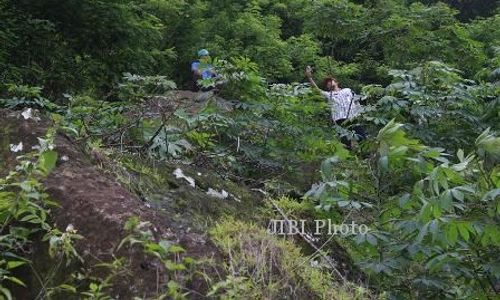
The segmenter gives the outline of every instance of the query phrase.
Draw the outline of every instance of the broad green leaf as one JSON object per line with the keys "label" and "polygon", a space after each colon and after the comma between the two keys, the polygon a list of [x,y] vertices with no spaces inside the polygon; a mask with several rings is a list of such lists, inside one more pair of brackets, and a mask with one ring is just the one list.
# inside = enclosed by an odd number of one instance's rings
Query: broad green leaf
{"label": "broad green leaf", "polygon": [[12,296],[10,291],[8,289],[1,286],[0,287],[0,295],[3,294],[6,298],[8,300],[12,300]]}
{"label": "broad green leaf", "polygon": [[451,192],[454,198],[462,202],[464,201],[464,193],[457,189],[451,189]]}
{"label": "broad green leaf", "polygon": [[69,291],[73,293],[76,293],[77,292],[76,287],[66,284],[62,284],[58,286],[60,288],[64,290]]}
{"label": "broad green leaf", "polygon": [[442,214],[441,207],[440,209],[439,205],[432,205],[432,213],[435,218],[440,218]]}
{"label": "broad green leaf", "polygon": [[334,167],[340,160],[337,156],[333,156],[323,161],[321,165],[321,174],[324,182],[325,181],[330,181],[334,179],[335,170]]}
{"label": "broad green leaf", "polygon": [[388,156],[384,156],[386,155],[382,156],[381,156],[378,161],[378,165],[381,171],[385,173],[386,172],[389,170],[389,160]]}
{"label": "broad green leaf", "polygon": [[7,269],[13,269],[22,265],[26,264],[28,262],[24,261],[8,261],[7,264]]}
{"label": "broad green leaf", "polygon": [[440,207],[447,211],[451,209],[452,207],[452,197],[451,192],[452,191],[448,190],[444,192],[443,192],[439,200]]}
{"label": "broad green leaf", "polygon": [[458,223],[458,230],[460,234],[465,241],[468,241],[469,239],[469,230],[467,224],[462,222],[463,223]]}
{"label": "broad green leaf", "polygon": [[[498,197],[500,197],[500,188],[496,188],[496,189],[491,190],[484,194],[481,200],[482,201],[489,201],[494,200]],[[500,202],[499,203],[500,205]]]}
{"label": "broad green leaf", "polygon": [[406,205],[409,201],[411,199],[411,195],[408,193],[406,193],[402,195],[399,199],[399,206],[402,208],[406,207]]}
{"label": "broad green leaf", "polygon": [[184,264],[179,264],[174,262],[170,260],[166,260],[168,261],[164,261],[164,264],[167,269],[171,271],[178,271],[185,270],[186,268]]}
{"label": "broad green leaf", "polygon": [[50,173],[54,167],[55,167],[58,155],[57,152],[56,152],[52,150],[48,150],[50,151],[46,151],[41,155],[39,164],[40,163],[39,167],[46,173]]}
{"label": "broad green leaf", "polygon": [[185,252],[185,249],[178,245],[173,245],[167,250],[171,253],[180,253]]}
{"label": "broad green leaf", "polygon": [[464,151],[461,149],[460,148],[457,152],[457,156],[461,162],[464,161]]}
{"label": "broad green leaf", "polygon": [[433,212],[432,205],[428,203],[424,203],[420,211],[420,219],[425,222],[430,219],[431,216]]}
{"label": "broad green leaf", "polygon": [[457,242],[458,236],[458,231],[457,227],[455,223],[449,223],[449,225],[447,227],[446,233],[446,237],[450,245],[451,243],[452,247]]}
{"label": "broad green leaf", "polygon": [[5,276],[4,278],[18,285],[20,285],[24,287],[26,287],[26,284],[16,277],[10,276]]}
{"label": "broad green leaf", "polygon": [[429,223],[426,223],[425,225],[420,228],[419,233],[416,239],[417,244],[418,243],[422,243],[422,242],[424,238],[427,234],[428,233],[428,229]]}

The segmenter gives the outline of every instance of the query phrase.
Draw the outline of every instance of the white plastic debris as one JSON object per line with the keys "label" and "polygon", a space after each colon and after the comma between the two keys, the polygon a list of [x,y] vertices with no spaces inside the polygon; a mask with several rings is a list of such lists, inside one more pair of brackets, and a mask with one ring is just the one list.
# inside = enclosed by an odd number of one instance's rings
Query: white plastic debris
{"label": "white plastic debris", "polygon": [[242,202],[240,201],[242,200],[232,194],[230,193],[229,193],[223,189],[219,192],[218,191],[211,188],[209,188],[206,193],[207,195],[220,199],[224,199],[231,198],[238,202]]}
{"label": "white plastic debris", "polygon": [[182,178],[180,179],[184,179],[193,187],[195,187],[195,181],[192,177],[186,176],[180,168],[177,168],[173,173],[173,174],[177,179]]}
{"label": "white plastic debris", "polygon": [[68,161],[69,161],[69,157],[67,155],[63,155],[61,158],[61,160],[65,162]]}
{"label": "white plastic debris", "polygon": [[71,232],[75,231],[73,224],[68,224],[65,231],[67,232]]}
{"label": "white plastic debris", "polygon": [[15,153],[19,152],[23,150],[23,143],[21,142],[18,144],[10,144],[10,150]]}
{"label": "white plastic debris", "polygon": [[198,171],[197,175],[200,176],[203,174],[199,172]]}
{"label": "white plastic debris", "polygon": [[222,192],[219,192],[211,188],[209,188],[207,192],[207,195],[217,198],[221,199],[225,199],[228,198],[229,194],[227,191],[223,190],[220,191]]}
{"label": "white plastic debris", "polygon": [[32,108],[28,108],[24,110],[21,114],[24,118],[26,120],[32,118]]}
{"label": "white plastic debris", "polygon": [[26,108],[21,114],[25,120],[30,119],[32,119],[39,122],[40,118],[34,116],[32,108]]}

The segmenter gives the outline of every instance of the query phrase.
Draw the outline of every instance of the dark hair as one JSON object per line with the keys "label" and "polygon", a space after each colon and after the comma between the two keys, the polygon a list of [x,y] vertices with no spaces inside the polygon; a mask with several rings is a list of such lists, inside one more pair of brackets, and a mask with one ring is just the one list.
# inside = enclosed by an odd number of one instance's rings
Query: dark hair
{"label": "dark hair", "polygon": [[328,76],[330,77],[326,77],[323,81],[323,85],[326,87],[328,83],[329,82],[333,81],[337,82],[337,83],[340,88],[340,83],[336,78],[332,77]]}

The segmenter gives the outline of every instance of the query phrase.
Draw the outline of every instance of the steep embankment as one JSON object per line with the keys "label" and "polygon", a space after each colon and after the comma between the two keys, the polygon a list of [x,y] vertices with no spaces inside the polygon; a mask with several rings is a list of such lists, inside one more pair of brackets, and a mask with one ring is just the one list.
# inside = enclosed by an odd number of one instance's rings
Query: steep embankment
{"label": "steep embankment", "polygon": [[[129,170],[101,153],[93,153],[89,155],[75,141],[63,134],[58,134],[55,141],[58,158],[57,166],[45,180],[48,194],[61,206],[53,210],[52,217],[58,228],[64,230],[70,223],[85,238],[77,242],[76,248],[85,260],[85,267],[90,267],[97,262],[111,260],[119,244],[126,235],[124,228],[126,221],[133,216],[139,217],[142,221],[151,223],[150,227],[157,240],[163,239],[182,245],[189,256],[199,259],[217,257],[217,250],[207,238],[206,229],[207,219],[215,218],[223,212],[249,210],[260,200],[260,195],[232,182],[223,182],[212,175],[210,170],[194,170],[190,166],[166,162],[157,169],[162,179],[147,191],[136,193],[132,185],[127,185],[118,179],[127,177],[132,182],[138,183],[142,180],[149,180],[148,176]],[[52,123],[45,118],[24,118],[20,111],[0,110],[1,145],[0,145],[2,177],[17,164],[15,157],[29,151],[38,144],[37,137],[43,137]],[[116,283],[112,295],[117,296],[154,294],[157,290],[158,279],[157,270],[152,258],[145,255],[139,251],[123,252],[119,253],[129,257],[131,264],[131,277],[121,279],[122,283]],[[40,274],[44,274],[51,264],[39,253],[33,253],[33,261]],[[207,195],[209,188],[215,191],[227,191],[231,196],[225,199]],[[184,178],[178,178],[173,174],[176,169],[182,170],[186,177],[195,180],[194,187]],[[37,292],[40,288],[36,279],[31,277],[31,291]],[[22,143],[22,150],[14,153],[9,146]],[[35,297],[28,290],[19,291],[28,298]],[[128,161],[136,161],[140,159],[129,156]],[[204,290],[203,286],[193,286],[194,289]]]}
{"label": "steep embankment", "polygon": [[[69,274],[75,271],[105,277],[108,271],[95,267],[103,263],[111,263],[119,257],[126,259],[126,272],[116,275],[104,290],[115,298],[128,299],[135,295],[154,297],[173,279],[179,281],[189,298],[204,298],[211,289],[214,297],[228,293],[249,293],[258,297],[273,297],[287,293],[292,297],[330,299],[335,295],[342,299],[351,297],[350,287],[331,283],[333,278],[327,273],[310,266],[304,253],[312,254],[315,250],[299,239],[302,248],[287,240],[281,240],[266,234],[263,227],[269,218],[282,218],[264,201],[265,193],[257,186],[247,186],[245,182],[256,182],[249,178],[231,178],[209,163],[196,163],[173,159],[159,161],[143,153],[110,148],[89,148],[85,140],[76,140],[67,136],[61,129],[54,140],[58,158],[56,167],[45,180],[46,192],[61,206],[52,210],[51,218],[61,231],[71,224],[84,238],[76,242],[76,248],[85,261],[80,265],[62,266],[43,283],[28,269],[24,270],[28,289],[18,288],[15,293],[21,298],[34,298],[47,288],[67,282]],[[38,112],[26,119],[20,111],[0,110],[0,125],[2,137],[0,141],[1,171],[3,176],[16,165],[16,156],[30,151],[53,123]],[[175,91],[165,97],[154,97],[141,103],[141,109],[125,111],[124,115],[132,120],[138,117],[151,120],[164,119],[180,109],[195,115],[207,105],[207,101],[212,101],[220,112],[231,112],[235,106],[233,102],[185,91]],[[144,251],[141,247],[117,248],[128,233],[124,228],[131,217],[137,217],[143,222],[147,222],[156,242],[163,240],[181,246],[186,250],[181,256],[193,258],[196,262],[195,269],[170,271],[171,266]],[[55,262],[48,258],[46,244],[35,244],[31,257],[33,267],[42,278],[50,271]],[[334,270],[339,269],[350,281],[359,279],[345,251],[337,245]],[[21,144],[23,149],[14,153],[10,146]],[[304,183],[312,179],[302,175]],[[312,166],[304,165],[311,172]]]}

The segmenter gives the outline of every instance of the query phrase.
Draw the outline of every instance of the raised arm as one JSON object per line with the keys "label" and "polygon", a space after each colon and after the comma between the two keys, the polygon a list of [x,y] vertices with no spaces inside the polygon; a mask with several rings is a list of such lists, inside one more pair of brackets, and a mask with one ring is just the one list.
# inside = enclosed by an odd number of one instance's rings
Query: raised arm
{"label": "raised arm", "polygon": [[315,82],[312,77],[312,68],[309,66],[307,66],[305,71],[305,75],[306,77],[309,81],[312,87],[317,90],[320,90],[316,83]]}

